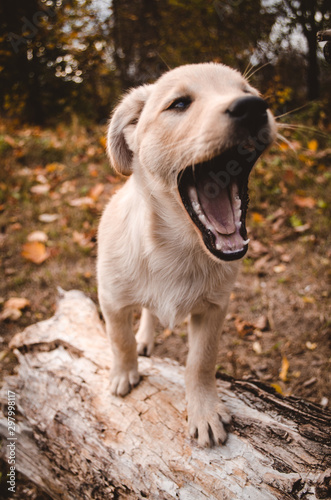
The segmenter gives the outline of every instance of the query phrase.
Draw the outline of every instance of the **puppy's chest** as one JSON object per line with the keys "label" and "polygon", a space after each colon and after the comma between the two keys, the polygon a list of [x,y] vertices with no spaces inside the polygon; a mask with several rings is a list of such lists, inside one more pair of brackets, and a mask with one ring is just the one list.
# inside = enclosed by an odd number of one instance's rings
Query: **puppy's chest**
{"label": "puppy's chest", "polygon": [[149,273],[148,282],[148,301],[144,305],[150,308],[159,319],[163,325],[172,327],[176,324],[184,320],[186,316],[194,310],[201,310],[211,304],[225,305],[229,294],[232,289],[235,277],[235,273],[231,272],[226,273],[222,268],[216,269],[214,267],[202,269],[181,263],[175,263],[176,259],[174,259],[170,267],[165,266],[161,269],[155,269]]}

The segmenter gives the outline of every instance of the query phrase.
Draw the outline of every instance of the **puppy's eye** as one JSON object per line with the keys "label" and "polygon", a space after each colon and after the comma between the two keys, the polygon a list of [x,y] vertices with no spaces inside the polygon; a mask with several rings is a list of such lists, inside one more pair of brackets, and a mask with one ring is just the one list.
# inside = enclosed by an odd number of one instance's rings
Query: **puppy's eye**
{"label": "puppy's eye", "polygon": [[181,97],[176,99],[175,99],[167,109],[168,110],[172,109],[180,111],[184,111],[189,107],[192,102],[191,98],[189,97]]}

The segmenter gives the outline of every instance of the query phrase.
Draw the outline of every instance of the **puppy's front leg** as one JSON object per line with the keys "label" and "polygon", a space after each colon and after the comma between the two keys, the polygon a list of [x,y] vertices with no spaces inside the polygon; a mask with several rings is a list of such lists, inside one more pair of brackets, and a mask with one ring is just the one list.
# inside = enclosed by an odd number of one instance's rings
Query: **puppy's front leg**
{"label": "puppy's front leg", "polygon": [[189,326],[189,351],[185,375],[186,391],[188,406],[188,417],[189,433],[192,437],[197,438],[199,446],[210,446],[223,443],[226,439],[226,432],[222,423],[230,423],[230,416],[227,410],[218,397],[216,387],[215,368],[217,356],[219,336],[223,325],[227,307],[210,306],[203,313],[191,314]]}
{"label": "puppy's front leg", "polygon": [[136,342],[132,326],[132,309],[123,309],[115,313],[108,308],[102,306],[102,309],[106,324],[106,330],[111,343],[112,354],[111,377],[111,393],[118,396],[125,396],[131,389],[139,383],[140,377],[138,372],[137,351]]}

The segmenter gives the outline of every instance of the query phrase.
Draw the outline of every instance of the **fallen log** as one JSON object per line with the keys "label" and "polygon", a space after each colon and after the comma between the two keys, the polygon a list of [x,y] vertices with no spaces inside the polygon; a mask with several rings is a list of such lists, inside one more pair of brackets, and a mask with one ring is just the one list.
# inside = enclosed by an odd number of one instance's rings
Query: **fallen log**
{"label": "fallen log", "polygon": [[[96,308],[92,301],[78,291],[63,292],[55,315],[50,319],[31,326],[13,338],[11,345],[19,361],[16,375],[7,377],[0,393],[0,434],[2,438],[1,456],[9,462],[11,448],[6,445],[14,443],[14,469],[20,471],[55,499],[180,499],[184,500],[217,499],[243,499],[262,500],[300,498],[308,499],[331,498],[331,413],[314,404],[293,398],[283,398],[257,381],[218,380],[219,395],[234,416],[225,446],[202,450],[187,438],[183,367],[170,360],[140,358],[139,363],[143,379],[139,386],[123,400],[110,395],[108,374],[109,370],[110,348]],[[15,428],[10,423],[10,411],[15,408]]]}

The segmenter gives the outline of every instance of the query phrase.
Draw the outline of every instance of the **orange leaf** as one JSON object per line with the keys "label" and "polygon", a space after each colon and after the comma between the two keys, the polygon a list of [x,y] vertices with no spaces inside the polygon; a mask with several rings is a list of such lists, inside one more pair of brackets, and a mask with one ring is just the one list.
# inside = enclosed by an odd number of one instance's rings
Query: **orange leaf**
{"label": "orange leaf", "polygon": [[106,149],[107,144],[107,140],[106,136],[102,136],[99,140],[99,142],[104,149]]}
{"label": "orange leaf", "polygon": [[318,147],[318,143],[317,140],[314,139],[308,142],[308,149],[311,151],[316,152]]}
{"label": "orange leaf", "polygon": [[255,329],[255,326],[252,324],[240,319],[241,318],[236,318],[235,321],[235,326],[239,335],[242,337],[253,334]]}
{"label": "orange leaf", "polygon": [[43,243],[36,241],[32,241],[34,242],[29,242],[24,244],[22,248],[22,256],[26,259],[36,264],[40,264],[46,260],[50,255],[49,251]]}
{"label": "orange leaf", "polygon": [[294,203],[298,206],[302,208],[314,208],[316,204],[316,200],[314,198],[310,197],[303,197],[296,195],[293,196]]}
{"label": "orange leaf", "polygon": [[282,364],[281,369],[279,375],[279,379],[285,382],[287,381],[287,377],[289,366],[289,362],[285,355],[282,359]]}
{"label": "orange leaf", "polygon": [[271,384],[271,386],[275,389],[277,393],[282,394],[283,394],[282,388],[281,388],[279,384],[275,383]]}
{"label": "orange leaf", "polygon": [[311,296],[303,296],[302,298],[303,302],[313,304],[316,302],[315,298]]}
{"label": "orange leaf", "polygon": [[263,223],[265,219],[264,218],[261,214],[256,212],[252,212],[252,218],[253,222],[260,224],[262,224]]}

